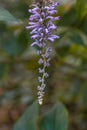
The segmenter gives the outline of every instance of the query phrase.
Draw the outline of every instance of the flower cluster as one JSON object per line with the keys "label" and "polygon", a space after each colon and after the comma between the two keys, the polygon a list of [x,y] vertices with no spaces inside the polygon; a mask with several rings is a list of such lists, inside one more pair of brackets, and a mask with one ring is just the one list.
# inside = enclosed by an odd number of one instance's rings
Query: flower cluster
{"label": "flower cluster", "polygon": [[39,86],[37,87],[38,91],[38,98],[39,104],[42,104],[43,100],[44,92],[44,90],[46,86],[45,82],[45,78],[47,78],[49,76],[47,72],[46,73],[46,68],[51,64],[49,63],[51,58],[50,59],[50,54],[52,51],[52,47],[48,46],[51,45],[48,43],[52,42],[50,43],[54,42],[54,40],[59,38],[59,36],[53,34],[53,31],[57,29],[57,28],[54,23],[54,21],[59,20],[60,18],[60,16],[54,16],[57,12],[56,7],[60,4],[57,2],[53,3],[48,4],[50,5],[43,3],[45,4],[39,5],[41,4],[33,4],[32,7],[34,8],[30,9],[29,8],[29,13],[31,13],[31,16],[29,18],[29,24],[26,28],[31,30],[30,35],[31,33],[31,38],[35,41],[30,45],[33,46],[38,46],[39,50],[38,48],[37,54],[41,57],[40,58],[38,62],[40,64],[39,73],[38,82],[39,80]]}

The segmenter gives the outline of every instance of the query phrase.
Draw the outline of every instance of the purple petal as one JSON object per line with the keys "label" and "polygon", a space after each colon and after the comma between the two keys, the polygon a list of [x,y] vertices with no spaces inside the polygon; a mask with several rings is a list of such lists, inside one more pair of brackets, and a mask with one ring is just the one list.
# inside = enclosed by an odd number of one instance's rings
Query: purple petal
{"label": "purple petal", "polygon": [[51,6],[55,7],[59,6],[59,2],[56,2]]}
{"label": "purple petal", "polygon": [[34,26],[26,26],[26,29],[32,29],[38,26],[36,25],[32,25]]}
{"label": "purple petal", "polygon": [[44,74],[45,78],[48,78],[49,77],[48,73],[46,73]]}
{"label": "purple petal", "polygon": [[49,32],[49,31],[46,27],[45,31],[47,35]]}
{"label": "purple petal", "polygon": [[42,58],[40,58],[38,62],[40,64],[42,64],[44,62]]}
{"label": "purple petal", "polygon": [[48,12],[49,14],[53,15],[58,12],[57,11],[57,10],[52,10]]}
{"label": "purple petal", "polygon": [[40,36],[38,34],[36,35],[31,36],[32,39],[35,39]]}
{"label": "purple petal", "polygon": [[56,35],[51,35],[51,37],[55,39],[59,39],[61,37]]}
{"label": "purple petal", "polygon": [[52,52],[52,47],[48,47],[50,48],[47,48],[46,52],[47,50],[47,54],[48,52]]}
{"label": "purple petal", "polygon": [[36,30],[38,29],[36,28],[34,29],[30,32],[30,34],[34,34],[38,32]]}
{"label": "purple petal", "polygon": [[54,20],[60,20],[60,16],[56,17],[55,16]]}
{"label": "purple petal", "polygon": [[31,46],[38,45],[38,42],[33,42],[31,45]]}
{"label": "purple petal", "polygon": [[39,73],[43,73],[44,71],[44,69],[39,68]]}
{"label": "purple petal", "polygon": [[29,25],[37,25],[37,23],[35,22],[29,22]]}
{"label": "purple petal", "polygon": [[53,19],[55,17],[51,16],[47,16],[46,19]]}
{"label": "purple petal", "polygon": [[49,29],[54,30],[57,28],[54,24],[53,25],[49,27]]}
{"label": "purple petal", "polygon": [[54,38],[50,37],[48,39],[49,41],[54,42]]}

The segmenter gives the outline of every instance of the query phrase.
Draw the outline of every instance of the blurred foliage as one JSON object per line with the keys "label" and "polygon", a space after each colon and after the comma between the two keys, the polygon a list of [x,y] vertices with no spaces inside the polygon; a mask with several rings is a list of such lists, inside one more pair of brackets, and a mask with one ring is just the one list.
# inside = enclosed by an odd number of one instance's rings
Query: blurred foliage
{"label": "blurred foliage", "polygon": [[[60,1],[60,5],[58,13],[61,17],[61,20],[55,23],[58,27],[58,34],[60,35],[60,39],[55,41],[53,45],[54,50],[52,56],[51,66],[48,70],[51,76],[47,80],[47,86],[44,99],[44,105],[40,107],[38,113],[38,107],[37,102],[33,101],[37,99],[37,89],[36,89],[38,82],[37,83],[38,69],[38,63],[37,65],[38,58],[36,55],[36,50],[39,48],[34,48],[30,47],[31,39],[28,31],[26,31],[25,26],[27,25],[29,16],[28,11],[29,5],[33,2],[29,0],[0,0],[0,130],[12,130],[12,128],[15,130],[29,130],[27,129],[34,130],[54,130],[87,130],[87,0],[78,0],[74,1],[70,0]],[[69,112],[69,118],[67,117]],[[22,113],[24,115],[21,117]]]}
{"label": "blurred foliage", "polygon": [[36,130],[36,124],[37,126],[36,122],[37,124],[38,110],[38,103],[36,102],[32,104],[27,110],[21,118],[14,127],[14,130],[26,130],[31,129],[32,130]]}

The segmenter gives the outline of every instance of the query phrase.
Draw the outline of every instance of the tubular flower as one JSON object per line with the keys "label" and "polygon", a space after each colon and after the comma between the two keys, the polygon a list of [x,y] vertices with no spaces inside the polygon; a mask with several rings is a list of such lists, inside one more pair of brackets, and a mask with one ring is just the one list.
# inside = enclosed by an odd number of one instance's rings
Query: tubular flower
{"label": "tubular flower", "polygon": [[32,5],[32,9],[29,9],[29,13],[31,13],[31,16],[29,18],[29,24],[26,28],[32,31],[30,32],[31,36],[31,40],[32,38],[34,42],[30,45],[33,46],[38,46],[39,50],[38,48],[37,54],[41,57],[40,58],[38,62],[40,66],[39,70],[39,74],[40,76],[38,78],[39,84],[37,88],[38,90],[38,100],[39,104],[42,104],[43,100],[44,92],[44,90],[46,86],[45,82],[45,78],[49,77],[49,75],[46,71],[47,67],[51,66],[50,65],[50,63],[49,63],[51,59],[50,56],[51,51],[52,53],[52,47],[50,47],[50,43],[55,42],[53,41],[56,41],[54,40],[59,38],[59,36],[53,34],[53,31],[57,29],[57,28],[54,23],[54,21],[59,20],[60,20],[60,16],[54,16],[57,12],[57,11],[56,7],[59,6],[59,3],[58,2],[47,4],[44,3],[41,5],[37,3]]}

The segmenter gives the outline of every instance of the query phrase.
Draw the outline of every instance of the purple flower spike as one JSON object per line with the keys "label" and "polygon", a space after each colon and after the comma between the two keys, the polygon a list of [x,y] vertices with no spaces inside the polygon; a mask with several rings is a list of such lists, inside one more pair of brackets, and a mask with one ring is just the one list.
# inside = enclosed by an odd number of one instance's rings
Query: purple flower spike
{"label": "purple flower spike", "polygon": [[60,20],[60,16],[56,16],[58,11],[56,8],[60,5],[59,4],[58,2],[48,2],[50,3],[43,1],[41,5],[39,2],[35,4],[32,4],[32,9],[29,9],[28,12],[32,14],[30,15],[29,19],[29,22],[27,27],[25,28],[32,31],[30,33],[31,37],[31,38],[34,42],[30,45],[33,46],[38,46],[38,50],[37,53],[40,57],[39,62],[38,60],[38,64],[42,67],[39,67],[39,72],[40,76],[38,78],[39,84],[37,88],[38,90],[38,101],[40,105],[41,105],[43,101],[44,91],[44,90],[46,86],[45,82],[45,78],[49,77],[49,75],[46,71],[46,68],[50,66],[50,59],[51,61],[50,55],[52,51],[52,47],[49,46],[52,45],[48,43],[52,43],[57,39],[59,39],[59,36],[54,34],[53,35],[53,31],[57,29],[57,26],[55,26],[54,22]]}

